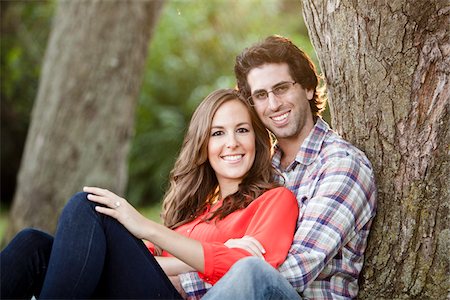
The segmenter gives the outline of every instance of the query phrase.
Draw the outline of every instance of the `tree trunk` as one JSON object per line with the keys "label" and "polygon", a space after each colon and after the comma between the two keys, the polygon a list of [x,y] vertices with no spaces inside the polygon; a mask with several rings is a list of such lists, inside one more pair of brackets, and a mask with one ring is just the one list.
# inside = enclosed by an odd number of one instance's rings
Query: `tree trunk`
{"label": "tree trunk", "polygon": [[449,217],[450,198],[449,161],[449,118],[450,28],[449,24],[450,7],[447,1],[438,0],[428,1],[327,1],[303,0],[303,13],[325,77],[332,116],[332,125],[341,135],[364,151],[372,162],[376,173],[378,189],[378,210],[369,241],[360,287],[360,299],[448,299],[450,238]]}
{"label": "tree trunk", "polygon": [[60,211],[69,197],[85,185],[94,185],[107,188],[119,194],[123,194],[127,183],[127,157],[131,138],[133,133],[135,109],[147,55],[147,46],[162,5],[162,1],[59,1],[43,64],[38,94],[33,108],[32,117],[18,178],[18,184],[10,216],[6,239],[23,227],[32,226],[53,232]]}

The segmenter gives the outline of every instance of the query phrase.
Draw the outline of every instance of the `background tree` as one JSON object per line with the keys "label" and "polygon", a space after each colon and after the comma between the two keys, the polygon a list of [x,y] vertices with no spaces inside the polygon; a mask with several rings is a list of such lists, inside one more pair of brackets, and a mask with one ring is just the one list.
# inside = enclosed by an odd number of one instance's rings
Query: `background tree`
{"label": "background tree", "polygon": [[15,1],[0,1],[1,24],[0,31],[0,79],[1,146],[1,185],[0,200],[3,208],[11,203],[15,191],[17,174],[30,121],[30,114],[37,92],[42,59],[44,55],[46,43],[49,35],[51,19],[55,7],[52,2],[29,1],[25,2]]}
{"label": "background tree", "polygon": [[327,83],[333,127],[345,138],[364,150],[375,167],[379,192],[378,211],[368,247],[360,294],[360,299],[447,299],[449,288],[449,208],[450,204],[449,155],[449,116],[450,30],[449,21],[450,7],[447,1],[323,1],[303,0],[304,16]]}
{"label": "background tree", "polygon": [[58,6],[44,60],[38,94],[33,109],[32,118],[18,180],[18,184],[9,221],[8,236],[24,226],[35,226],[50,231],[54,230],[57,215],[68,197],[87,183],[108,188],[120,194],[124,193],[127,181],[127,157],[133,130],[135,110],[147,53],[147,45],[162,4],[162,1],[60,1]]}

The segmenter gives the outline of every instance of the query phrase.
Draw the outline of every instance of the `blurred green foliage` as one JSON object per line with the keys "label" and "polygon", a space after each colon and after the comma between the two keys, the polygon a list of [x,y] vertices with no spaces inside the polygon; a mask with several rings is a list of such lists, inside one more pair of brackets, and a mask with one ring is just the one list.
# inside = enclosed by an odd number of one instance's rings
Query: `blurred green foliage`
{"label": "blurred green foliage", "polygon": [[[160,202],[166,187],[168,175],[176,157],[192,112],[200,101],[208,94],[218,88],[231,87],[235,85],[233,70],[235,56],[245,48],[271,34],[278,34],[287,36],[308,53],[318,65],[315,54],[308,37],[301,13],[300,0],[232,0],[178,1],[172,0],[165,3],[149,47],[149,55],[143,80],[136,117],[135,134],[129,158],[129,178],[127,196],[130,201],[139,206]],[[5,196],[3,192],[7,180],[16,177],[33,101],[37,94],[40,67],[49,33],[55,3],[51,1],[11,1],[6,6],[2,0],[1,56],[2,154],[1,160],[2,176],[2,200],[11,201],[12,194]],[[17,161],[16,166],[7,166],[9,173],[5,176],[4,169],[6,161]],[[16,127],[21,129],[20,135],[15,131]],[[4,116],[4,112],[15,117]]]}
{"label": "blurred green foliage", "polygon": [[245,48],[271,34],[281,34],[291,38],[315,59],[315,54],[310,42],[304,25],[299,1],[257,0],[236,1],[215,0],[211,1],[169,1],[164,8],[150,45],[147,65],[137,111],[136,134],[130,155],[128,197],[139,203],[159,201],[162,197],[167,183],[167,178],[175,160],[191,115],[196,106],[204,97],[215,89],[234,86],[235,82],[233,70],[235,57]]}

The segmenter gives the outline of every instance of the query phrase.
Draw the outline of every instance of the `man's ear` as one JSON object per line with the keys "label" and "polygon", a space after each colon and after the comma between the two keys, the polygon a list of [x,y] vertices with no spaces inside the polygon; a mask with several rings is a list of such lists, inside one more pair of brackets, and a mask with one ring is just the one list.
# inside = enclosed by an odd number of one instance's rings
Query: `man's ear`
{"label": "man's ear", "polygon": [[312,100],[314,95],[314,90],[306,90],[305,93],[306,91],[306,95],[308,100]]}

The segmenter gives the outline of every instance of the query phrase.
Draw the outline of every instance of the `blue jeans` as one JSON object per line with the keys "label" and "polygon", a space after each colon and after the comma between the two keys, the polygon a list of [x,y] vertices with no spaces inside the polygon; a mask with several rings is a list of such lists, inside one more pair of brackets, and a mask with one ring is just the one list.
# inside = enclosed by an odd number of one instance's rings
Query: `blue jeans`
{"label": "blue jeans", "polygon": [[235,263],[232,267],[205,295],[202,300],[242,299],[249,300],[289,300],[302,299],[289,282],[274,268],[260,258],[252,257],[246,257]]}
{"label": "blue jeans", "polygon": [[182,299],[161,268],[142,241],[136,238],[114,219],[97,213],[94,208],[97,205],[86,199],[87,193],[78,193],[71,198],[65,207],[60,217],[55,237],[34,229],[26,229],[20,232],[16,236],[0,254],[1,272],[1,298],[29,298],[33,295],[43,299],[65,299],[110,298],[133,299]]}

